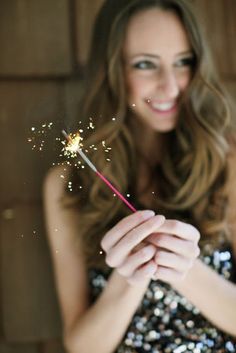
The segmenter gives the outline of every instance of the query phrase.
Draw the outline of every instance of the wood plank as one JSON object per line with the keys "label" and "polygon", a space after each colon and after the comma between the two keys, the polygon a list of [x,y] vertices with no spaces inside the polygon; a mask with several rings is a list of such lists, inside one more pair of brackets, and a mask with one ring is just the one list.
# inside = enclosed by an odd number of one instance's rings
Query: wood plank
{"label": "wood plank", "polygon": [[225,31],[226,31],[225,39],[227,47],[227,53],[229,58],[228,67],[228,74],[230,75],[234,75],[236,78],[236,45],[235,47],[236,41],[236,4],[235,0],[226,0],[224,1],[225,9],[226,27]]}
{"label": "wood plank", "polygon": [[[54,140],[57,136],[61,136],[61,130],[64,125],[64,100],[62,87],[56,82],[31,82],[24,81],[20,82],[0,82],[0,144],[2,153],[1,158],[0,191],[1,195],[1,199],[3,203],[19,202],[21,200],[34,200],[41,197],[41,191],[42,181],[48,168],[58,159],[59,151],[62,146]],[[46,134],[38,133],[43,131],[42,124],[54,122],[53,129],[44,128]],[[45,141],[42,151],[39,151],[41,141]],[[30,138],[34,138],[36,143],[27,141]],[[34,127],[35,131],[30,130]],[[35,143],[36,147],[32,150]]]}
{"label": "wood plank", "polygon": [[225,13],[224,4],[222,0],[208,1],[202,1],[196,0],[196,5],[199,9],[206,28],[206,33],[212,52],[213,59],[217,66],[219,71],[223,75],[228,73],[228,69],[229,57],[227,51],[227,46],[225,40]]}
{"label": "wood plank", "polygon": [[86,61],[90,45],[92,29],[96,15],[102,4],[105,0],[93,0],[92,2],[88,1],[80,0],[75,0],[76,27],[76,43],[77,59],[78,63],[83,65]]}
{"label": "wood plank", "polygon": [[80,112],[79,100],[83,91],[83,81],[80,80],[76,78],[66,80],[63,86],[64,94],[63,92],[64,97],[65,111],[65,126],[68,131],[73,132],[71,131],[76,131],[80,128],[79,123],[81,119]]}
{"label": "wood plank", "polygon": [[64,75],[72,72],[72,53],[70,31],[70,15],[69,0],[12,0],[10,1],[1,1],[0,10],[0,41],[1,45],[0,66],[0,76],[23,76]]}
{"label": "wood plank", "polygon": [[61,330],[61,322],[59,314],[59,310],[53,278],[52,268],[49,251],[42,219],[42,209],[40,205],[23,204],[14,207],[15,212],[13,219],[6,219],[2,217],[0,220],[1,234],[0,240],[1,244],[0,249],[1,286],[2,296],[2,321],[4,336],[10,342],[29,342],[44,341],[50,338],[59,337]]}
{"label": "wood plank", "polygon": [[218,67],[220,72],[223,77],[228,77],[236,74],[236,51],[235,47],[236,29],[235,19],[236,17],[236,2],[233,0],[219,0],[211,1],[199,0],[195,0],[196,7],[198,8],[201,14],[207,29],[207,35],[209,39],[210,46],[212,47],[213,55]]}

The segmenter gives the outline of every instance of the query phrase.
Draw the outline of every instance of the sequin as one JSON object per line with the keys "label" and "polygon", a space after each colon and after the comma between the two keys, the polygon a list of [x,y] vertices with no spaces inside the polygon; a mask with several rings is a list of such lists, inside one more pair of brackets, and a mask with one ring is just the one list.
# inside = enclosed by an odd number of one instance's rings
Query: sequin
{"label": "sequin", "polygon": [[[215,353],[236,352],[236,340],[230,336],[215,327],[201,315],[200,311],[185,298],[176,291],[169,285],[160,281],[151,281],[145,295],[136,312],[126,332],[122,341],[116,351],[116,353],[190,353]],[[233,261],[230,249],[214,250],[207,244],[202,251],[201,259],[208,265],[228,280],[233,280],[234,270],[233,265]],[[91,301],[95,301],[106,285],[109,274],[98,270],[89,270],[91,293]]]}

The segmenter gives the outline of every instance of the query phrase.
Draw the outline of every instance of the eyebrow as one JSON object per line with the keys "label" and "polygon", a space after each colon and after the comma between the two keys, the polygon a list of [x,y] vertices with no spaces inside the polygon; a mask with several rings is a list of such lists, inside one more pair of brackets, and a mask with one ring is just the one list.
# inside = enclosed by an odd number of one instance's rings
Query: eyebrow
{"label": "eyebrow", "polygon": [[[139,53],[141,54],[136,54],[130,57],[132,59],[136,57],[142,56],[147,57],[159,59],[162,58],[158,55],[154,54],[143,53]],[[188,51],[184,51],[177,54],[176,53],[176,57],[179,57],[185,55],[193,55],[193,51],[189,50]]]}

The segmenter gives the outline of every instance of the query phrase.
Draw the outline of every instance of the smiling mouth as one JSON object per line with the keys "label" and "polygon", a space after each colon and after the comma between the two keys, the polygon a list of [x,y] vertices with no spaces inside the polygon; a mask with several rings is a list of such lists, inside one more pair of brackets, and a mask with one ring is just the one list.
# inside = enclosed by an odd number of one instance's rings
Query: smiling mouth
{"label": "smiling mouth", "polygon": [[177,105],[176,101],[172,102],[167,102],[159,103],[148,100],[147,103],[152,110],[156,112],[163,113],[167,113],[175,111],[177,107]]}

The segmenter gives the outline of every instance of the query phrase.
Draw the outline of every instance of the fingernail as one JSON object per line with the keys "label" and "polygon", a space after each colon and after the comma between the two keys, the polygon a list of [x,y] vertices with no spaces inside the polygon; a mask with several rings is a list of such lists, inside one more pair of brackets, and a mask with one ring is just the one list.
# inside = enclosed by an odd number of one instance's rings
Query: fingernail
{"label": "fingernail", "polygon": [[166,217],[162,215],[158,215],[156,216],[157,218],[158,219],[164,222],[165,218]]}
{"label": "fingernail", "polygon": [[157,215],[155,216],[156,222],[160,224],[160,226],[163,224],[166,219],[163,215]]}
{"label": "fingernail", "polygon": [[152,210],[147,210],[143,211],[139,211],[142,212],[143,217],[146,219],[153,217],[155,214],[156,213]]}

